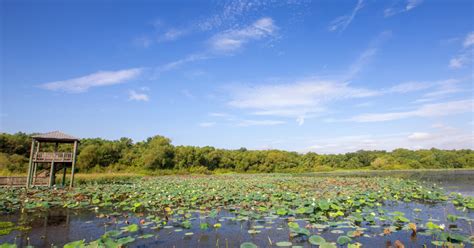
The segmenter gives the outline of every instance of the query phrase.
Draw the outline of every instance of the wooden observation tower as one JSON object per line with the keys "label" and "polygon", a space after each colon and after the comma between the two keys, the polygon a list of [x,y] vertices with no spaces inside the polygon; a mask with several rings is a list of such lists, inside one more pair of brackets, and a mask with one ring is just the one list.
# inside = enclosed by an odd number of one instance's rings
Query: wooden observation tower
{"label": "wooden observation tower", "polygon": [[[44,185],[44,182],[40,184],[39,179],[49,176],[49,180],[48,184],[50,188],[55,185],[56,177],[56,173],[62,170],[63,171],[62,180],[62,185],[65,186],[66,172],[69,166],[71,169],[70,188],[74,186],[74,173],[76,161],[77,147],[78,147],[79,139],[67,134],[57,131],[46,133],[32,136],[32,140],[26,187],[28,188],[39,184]],[[70,144],[71,150],[70,152],[58,152],[59,144]],[[48,148],[51,150],[51,144],[54,144],[54,151],[52,152],[41,151],[41,149]],[[43,171],[39,173],[37,171],[39,166],[43,167]],[[61,148],[66,148],[66,146],[62,146]]]}

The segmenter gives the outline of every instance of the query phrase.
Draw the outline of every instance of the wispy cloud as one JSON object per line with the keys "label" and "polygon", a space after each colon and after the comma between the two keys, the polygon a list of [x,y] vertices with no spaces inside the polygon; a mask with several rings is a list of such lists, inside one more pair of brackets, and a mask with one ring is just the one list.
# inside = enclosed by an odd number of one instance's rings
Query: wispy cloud
{"label": "wispy cloud", "polygon": [[137,78],[143,72],[143,68],[134,68],[130,69],[114,71],[101,71],[84,76],[65,80],[45,83],[40,85],[41,88],[54,91],[62,91],[70,93],[78,93],[85,92],[89,89],[95,87],[101,87],[124,83],[125,82]]}
{"label": "wispy cloud", "polygon": [[183,89],[182,91],[181,89],[181,92],[185,97],[190,99],[194,99],[196,98],[194,94],[192,93],[191,92],[191,91],[187,89]]}
{"label": "wispy cloud", "polygon": [[464,91],[459,84],[465,80],[450,78],[450,79],[434,81],[412,81],[398,84],[384,91],[386,93],[408,93],[420,91],[425,91],[426,93],[422,94],[420,98],[414,102],[423,102],[432,101],[438,99],[442,97]]}
{"label": "wispy cloud", "polygon": [[[301,150],[304,152],[313,151],[313,152],[330,154],[352,152],[362,149],[367,150],[385,150],[390,151],[398,148],[415,149],[429,149],[433,147],[441,149],[474,149],[474,134],[468,130],[452,128],[448,130],[439,130],[435,128],[426,127],[427,131],[419,132],[405,132],[381,135],[367,134],[344,136],[325,138],[319,137],[311,141],[304,142],[310,144],[306,149]],[[298,141],[300,143],[305,141]]]}
{"label": "wispy cloud", "polygon": [[432,83],[426,82],[422,82],[413,81],[409,82],[401,83],[392,87],[388,90],[388,92],[397,93],[406,93],[423,90],[427,89],[431,87],[432,87]]}
{"label": "wispy cloud", "polygon": [[208,114],[210,115],[208,116],[223,118],[230,119],[234,119],[235,117],[236,116],[227,113],[213,112]]}
{"label": "wispy cloud", "polygon": [[310,1],[302,0],[280,1],[252,0],[232,0],[228,1],[223,1],[219,2],[222,6],[217,13],[206,17],[200,20],[194,21],[194,28],[203,31],[208,31],[218,29],[224,29],[237,26],[249,19],[253,18],[261,12],[266,12],[271,9],[278,9],[276,8],[284,9],[294,20],[304,9],[308,8]]}
{"label": "wispy cloud", "polygon": [[168,27],[168,29],[163,21],[159,20],[160,21],[155,21],[151,23],[151,27],[152,25],[154,30],[147,34],[143,34],[133,39],[133,44],[139,47],[147,48],[159,43],[174,41],[192,32],[189,28],[184,28]]}
{"label": "wispy cloud", "polygon": [[187,55],[186,57],[173,61],[167,63],[156,67],[155,72],[158,75],[164,72],[170,71],[178,68],[186,64],[194,62],[209,59],[214,57],[212,56],[207,53],[195,53],[193,54]]}
{"label": "wispy cloud", "polygon": [[350,14],[342,16],[340,16],[333,20],[328,27],[329,31],[337,31],[339,30],[341,32],[345,30],[354,19],[357,14],[359,10],[361,10],[364,6],[363,0],[358,0],[356,5]]}
{"label": "wispy cloud", "polygon": [[401,1],[396,4],[393,6],[385,9],[384,11],[384,15],[385,17],[389,17],[406,12],[407,12],[419,6],[423,1],[424,0],[409,0],[405,1]]}
{"label": "wispy cloud", "polygon": [[433,138],[433,134],[428,133],[424,132],[415,132],[411,134],[408,137],[409,140],[419,141],[422,140],[428,140],[432,138]]}
{"label": "wispy cloud", "polygon": [[228,101],[228,105],[234,108],[244,109],[253,115],[269,116],[294,118],[299,125],[303,125],[306,118],[312,118],[328,111],[327,106],[331,102],[347,99],[361,98],[375,96],[382,94],[384,92],[360,88],[350,86],[348,82],[354,78],[370,61],[375,54],[380,44],[391,35],[391,31],[386,31],[379,34],[375,39],[371,41],[368,48],[349,66],[348,70],[338,75],[333,76],[329,80],[316,77],[310,77],[297,80],[290,80],[286,83],[279,83],[265,84],[254,86],[239,86],[230,88],[231,99]]}
{"label": "wispy cloud", "polygon": [[208,16],[198,19],[185,20],[180,26],[174,27],[167,26],[163,20],[156,20],[151,23],[154,29],[153,34],[142,36],[138,39],[135,39],[134,43],[144,47],[148,47],[155,43],[167,42],[174,41],[186,36],[201,32],[209,32],[218,30],[237,29],[236,27],[241,27],[243,23],[247,23],[264,10],[267,11],[270,9],[284,9],[286,12],[291,7],[290,15],[292,20],[299,19],[304,9],[311,3],[305,0],[277,1],[253,0],[230,0],[228,1],[221,1],[217,3],[216,12]]}
{"label": "wispy cloud", "polygon": [[128,99],[131,101],[145,101],[145,102],[149,101],[149,95],[143,92],[139,92],[134,90],[130,90],[129,93]]}
{"label": "wispy cloud", "polygon": [[466,36],[462,44],[462,48],[460,52],[454,57],[449,61],[449,67],[455,69],[463,68],[466,64],[472,63],[472,59],[474,55],[474,32],[469,32]]}
{"label": "wispy cloud", "polygon": [[458,84],[462,81],[458,79],[446,79],[448,80],[437,81],[435,85],[434,90],[427,93],[423,95],[423,97],[431,99],[435,99],[439,97],[444,96],[451,94],[456,93],[463,91],[463,89]]}
{"label": "wispy cloud", "polygon": [[[241,127],[260,126],[271,126],[284,124],[287,122],[285,121],[280,120],[258,119],[246,119],[238,118],[234,115],[226,113],[215,112],[213,113],[209,113],[208,115],[228,125]],[[215,121],[212,121],[208,122],[202,122],[206,124],[209,123],[214,123],[212,124],[213,126],[216,122]]]}
{"label": "wispy cloud", "polygon": [[247,127],[250,126],[271,126],[284,124],[286,123],[285,121],[275,120],[242,120],[237,123],[237,126]]}
{"label": "wispy cloud", "polygon": [[172,41],[176,40],[182,36],[183,36],[188,33],[188,31],[184,29],[171,28],[158,37],[158,41]]}
{"label": "wispy cloud", "polygon": [[364,114],[358,115],[350,119],[351,121],[360,122],[377,122],[397,120],[402,119],[414,117],[433,117],[450,115],[469,112],[472,112],[474,108],[474,100],[460,100],[458,101],[453,101],[440,103],[426,104],[416,109],[408,111],[400,112],[395,112],[368,114]]}
{"label": "wispy cloud", "polygon": [[137,46],[146,48],[150,47],[153,43],[153,40],[150,38],[146,36],[140,36],[142,37],[135,38],[133,41],[133,43]]}
{"label": "wispy cloud", "polygon": [[247,13],[260,8],[265,4],[265,1],[255,1],[251,2],[246,0],[239,0],[235,1],[229,1],[225,2],[223,8],[217,13],[197,22],[197,27],[202,30],[206,31],[221,27],[227,25],[234,23],[244,15]]}
{"label": "wispy cloud", "polygon": [[217,34],[213,36],[210,40],[211,49],[218,52],[232,52],[241,48],[245,44],[252,40],[257,40],[273,36],[278,28],[274,23],[273,19],[268,17],[264,17],[256,21],[252,25],[239,29],[231,29]]}
{"label": "wispy cloud", "polygon": [[324,81],[314,78],[310,78],[305,80],[286,84],[276,84],[247,87],[241,87],[233,90],[232,94],[232,98],[228,103],[231,107],[250,110],[252,114],[257,115],[288,117],[296,118],[299,124],[303,124],[305,119],[313,114],[324,111],[327,103],[337,100],[352,98],[359,98],[373,96],[378,94],[377,92],[365,89],[352,87],[345,83],[339,83],[331,81]]}
{"label": "wispy cloud", "polygon": [[216,122],[202,122],[198,124],[200,127],[207,128],[212,127],[216,125]]}
{"label": "wispy cloud", "polygon": [[474,45],[474,32],[469,32],[471,33],[467,34],[466,38],[464,40],[463,44],[464,48],[466,48],[470,47]]}
{"label": "wispy cloud", "polygon": [[380,45],[392,36],[392,31],[384,31],[379,34],[373,39],[371,41],[368,46],[358,57],[349,67],[347,71],[344,76],[344,80],[349,80],[357,75],[370,63],[373,58],[377,53],[379,49]]}
{"label": "wispy cloud", "polygon": [[256,20],[253,24],[241,29],[230,29],[217,34],[210,38],[208,42],[210,46],[208,50],[193,53],[182,58],[156,67],[154,72],[155,76],[159,76],[161,73],[174,70],[186,64],[199,61],[225,56],[231,56],[237,50],[242,48],[246,44],[253,40],[258,40],[273,36],[278,28],[273,22],[273,19],[267,17]]}
{"label": "wispy cloud", "polygon": [[449,63],[449,67],[455,69],[462,68],[467,61],[468,57],[463,55],[458,55],[457,57],[450,59]]}

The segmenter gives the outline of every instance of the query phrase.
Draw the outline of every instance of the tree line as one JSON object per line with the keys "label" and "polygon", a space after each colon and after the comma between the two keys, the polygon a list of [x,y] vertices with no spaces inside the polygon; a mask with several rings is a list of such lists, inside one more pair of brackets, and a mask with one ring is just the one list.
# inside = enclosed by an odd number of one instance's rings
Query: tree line
{"label": "tree line", "polygon": [[[107,140],[99,138],[82,139],[79,146],[77,161],[78,171],[86,172],[120,171],[129,172],[158,173],[163,171],[174,172],[202,173],[237,172],[302,172],[325,171],[340,169],[375,169],[380,170],[403,169],[469,168],[474,168],[474,151],[469,149],[457,150],[424,149],[420,150],[396,149],[390,152],[384,151],[367,151],[363,150],[342,154],[320,154],[309,152],[304,154],[280,150],[249,150],[242,148],[236,150],[220,149],[209,146],[202,147],[188,146],[174,146],[168,138],[161,136],[154,136],[143,141],[134,143],[130,138],[122,138],[118,140]],[[15,134],[0,133],[0,172],[8,172],[21,173],[26,171],[28,162],[31,142],[31,135],[19,132]],[[71,147],[66,144],[59,147],[59,151],[70,151]],[[53,151],[53,146],[43,146],[43,149]]]}

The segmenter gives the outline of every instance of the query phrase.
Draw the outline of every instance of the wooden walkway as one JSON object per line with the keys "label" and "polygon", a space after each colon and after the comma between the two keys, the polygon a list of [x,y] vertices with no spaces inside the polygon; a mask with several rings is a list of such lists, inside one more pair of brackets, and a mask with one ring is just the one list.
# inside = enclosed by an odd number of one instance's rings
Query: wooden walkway
{"label": "wooden walkway", "polygon": [[[0,187],[24,187],[26,186],[27,178],[26,176],[13,176],[11,177],[0,177]],[[34,184],[36,186],[47,186],[49,181],[48,182],[49,178],[47,177],[36,177]]]}

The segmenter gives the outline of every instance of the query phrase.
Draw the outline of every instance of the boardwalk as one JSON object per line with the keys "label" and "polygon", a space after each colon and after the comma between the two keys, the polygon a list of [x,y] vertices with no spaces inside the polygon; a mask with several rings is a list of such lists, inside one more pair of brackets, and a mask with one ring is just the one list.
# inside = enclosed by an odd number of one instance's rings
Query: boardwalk
{"label": "boardwalk", "polygon": [[[10,177],[0,177],[0,187],[24,187],[28,178],[25,176],[12,176]],[[34,185],[37,186],[47,186],[48,184],[48,177],[36,177],[35,180]]]}

